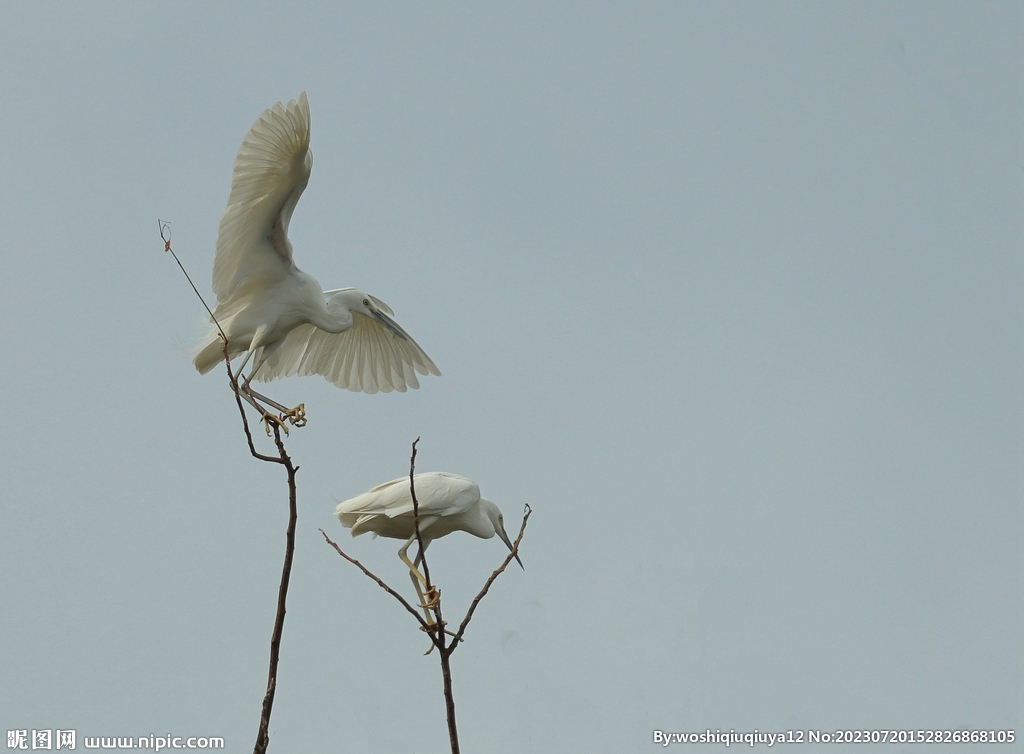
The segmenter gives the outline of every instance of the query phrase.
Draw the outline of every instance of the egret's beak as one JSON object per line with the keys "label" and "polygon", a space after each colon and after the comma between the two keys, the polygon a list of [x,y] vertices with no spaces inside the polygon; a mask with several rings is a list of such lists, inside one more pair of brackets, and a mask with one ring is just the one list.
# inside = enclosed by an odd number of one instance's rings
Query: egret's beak
{"label": "egret's beak", "polygon": [[[511,552],[513,550],[513,546],[509,539],[509,538],[503,527],[499,525],[497,528],[497,533],[499,536],[508,547]],[[526,570],[519,557],[518,552],[513,556],[523,570]]]}
{"label": "egret's beak", "polygon": [[387,315],[377,309],[373,309],[372,313],[375,318],[382,324],[398,337],[403,340],[407,340],[407,336]]}

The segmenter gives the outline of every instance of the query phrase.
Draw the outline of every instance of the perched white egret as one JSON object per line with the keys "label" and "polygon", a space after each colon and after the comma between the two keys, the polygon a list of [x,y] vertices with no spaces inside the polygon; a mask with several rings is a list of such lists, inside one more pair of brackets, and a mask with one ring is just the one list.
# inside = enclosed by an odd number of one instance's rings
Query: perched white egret
{"label": "perched white egret", "polygon": [[[287,231],[293,211],[309,179],[312,161],[308,102],[304,92],[295,100],[275,104],[258,118],[243,141],[235,160],[227,207],[220,220],[211,283],[218,302],[212,313],[227,337],[230,359],[245,353],[239,374],[250,360],[254,363],[242,389],[295,419],[298,408],[289,410],[249,389],[250,380],[268,381],[285,376],[320,374],[339,387],[368,393],[400,391],[420,386],[415,373],[441,375],[434,363],[413,339],[391,318],[392,310],[379,299],[353,288],[323,291],[315,279],[295,266]],[[223,359],[223,345],[216,325],[198,349],[193,362],[200,373],[206,373]]]}
{"label": "perched white egret", "polygon": [[[419,527],[424,551],[432,541],[455,531],[464,531],[487,540],[497,534],[511,551],[513,546],[504,528],[502,513],[492,501],[481,497],[478,485],[465,477],[445,472],[429,472],[414,475],[419,514]],[[335,513],[344,527],[350,528],[354,537],[369,531],[388,538],[407,539],[397,554],[410,569],[419,592],[417,581],[428,586],[416,567],[422,560],[422,551],[417,554],[415,563],[408,559],[407,550],[416,539],[413,506],[408,476],[377,486],[369,491],[338,504]],[[515,558],[522,568],[522,563],[517,553]]]}

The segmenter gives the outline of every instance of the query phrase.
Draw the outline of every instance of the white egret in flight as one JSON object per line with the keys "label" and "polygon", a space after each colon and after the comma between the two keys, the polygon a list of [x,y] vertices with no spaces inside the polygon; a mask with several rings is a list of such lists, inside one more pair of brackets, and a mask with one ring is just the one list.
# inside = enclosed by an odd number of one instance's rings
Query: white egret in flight
{"label": "white egret in flight", "polygon": [[[370,393],[420,387],[415,373],[441,375],[432,360],[391,317],[393,311],[382,301],[353,287],[324,291],[312,276],[296,268],[287,232],[292,213],[309,179],[312,161],[308,102],[304,92],[295,100],[268,108],[254,123],[236,155],[227,207],[219,222],[211,285],[218,300],[213,314],[227,338],[230,359],[245,353],[239,375],[251,359],[253,365],[242,387],[248,401],[261,410],[253,396],[276,408],[294,423],[304,424],[302,405],[291,410],[254,392],[249,386],[251,380],[269,381],[286,376],[319,374],[339,387]],[[193,362],[200,373],[206,373],[223,360],[223,346],[217,326],[198,348]],[[277,420],[264,411],[265,419]]]}
{"label": "white egret in flight", "polygon": [[[486,540],[497,534],[511,551],[513,546],[504,528],[502,513],[492,501],[481,497],[478,485],[465,477],[445,472],[428,472],[414,475],[419,515],[419,527],[424,551],[433,540],[456,531],[464,531]],[[370,531],[379,536],[406,540],[398,553],[402,561],[408,566],[418,593],[423,597],[418,584],[428,585],[417,567],[422,560],[423,552],[418,552],[415,563],[409,560],[407,550],[416,539],[412,498],[408,476],[383,484],[337,505],[335,513],[344,527],[350,528],[353,537]],[[514,558],[523,567],[517,553]]]}

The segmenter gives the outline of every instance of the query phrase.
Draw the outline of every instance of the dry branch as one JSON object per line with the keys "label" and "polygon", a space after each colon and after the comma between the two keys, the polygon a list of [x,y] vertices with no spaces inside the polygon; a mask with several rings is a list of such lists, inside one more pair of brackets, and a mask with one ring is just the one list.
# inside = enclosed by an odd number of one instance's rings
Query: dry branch
{"label": "dry branch", "polygon": [[[516,556],[532,509],[526,504],[520,529],[510,552],[501,564],[489,577],[470,605],[457,632],[453,634],[445,630],[441,612],[439,591],[434,603],[430,606],[436,621],[430,625],[411,604],[389,585],[354,558],[347,554],[320,529],[326,541],[344,558],[355,565],[367,576],[402,604],[409,613],[415,617],[421,629],[430,636],[432,645],[427,654],[435,648],[438,650],[442,672],[447,721],[452,754],[459,754],[459,748],[450,665],[450,657],[463,639],[464,634],[479,604],[486,595],[494,582]],[[409,478],[413,505],[415,535],[419,549],[418,557],[427,583],[428,594],[437,587],[431,583],[420,530],[418,503],[415,491],[414,469],[419,437],[412,444]],[[451,637],[451,642],[446,641],[447,637]]]}
{"label": "dry branch", "polygon": [[[295,475],[299,467],[294,466],[285,448],[278,423],[269,422],[278,452],[276,457],[260,453],[256,450],[242,402],[241,390],[231,368],[227,337],[213,313],[199,292],[185,268],[171,247],[171,233],[169,223],[158,220],[160,235],[165,245],[164,250],[172,255],[219,331],[222,341],[224,359],[230,386],[234,394],[241,418],[249,450],[252,456],[261,461],[280,464],[286,469],[289,494],[289,520],[286,532],[286,547],[281,580],[279,585],[277,609],[272,634],[267,687],[262,707],[254,754],[265,754],[269,741],[269,725],[276,689],[281,640],[286,610],[286,603],[295,546],[295,535],[297,515]],[[254,407],[258,407],[253,400]]]}

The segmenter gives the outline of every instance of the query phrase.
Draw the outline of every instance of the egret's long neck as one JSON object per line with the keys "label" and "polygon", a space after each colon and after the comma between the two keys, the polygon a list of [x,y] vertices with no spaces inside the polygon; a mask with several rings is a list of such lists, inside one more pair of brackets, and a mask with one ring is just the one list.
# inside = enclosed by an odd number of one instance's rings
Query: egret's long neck
{"label": "egret's long neck", "polygon": [[353,326],[353,315],[344,293],[335,293],[326,304],[316,307],[316,311],[310,312],[309,322],[319,328],[330,333],[339,333],[347,330]]}
{"label": "egret's long neck", "polygon": [[353,315],[341,302],[333,303],[332,299],[333,305],[330,303],[326,305],[322,311],[318,312],[316,317],[311,317],[310,322],[320,329],[330,333],[339,333],[348,330],[353,325]]}

